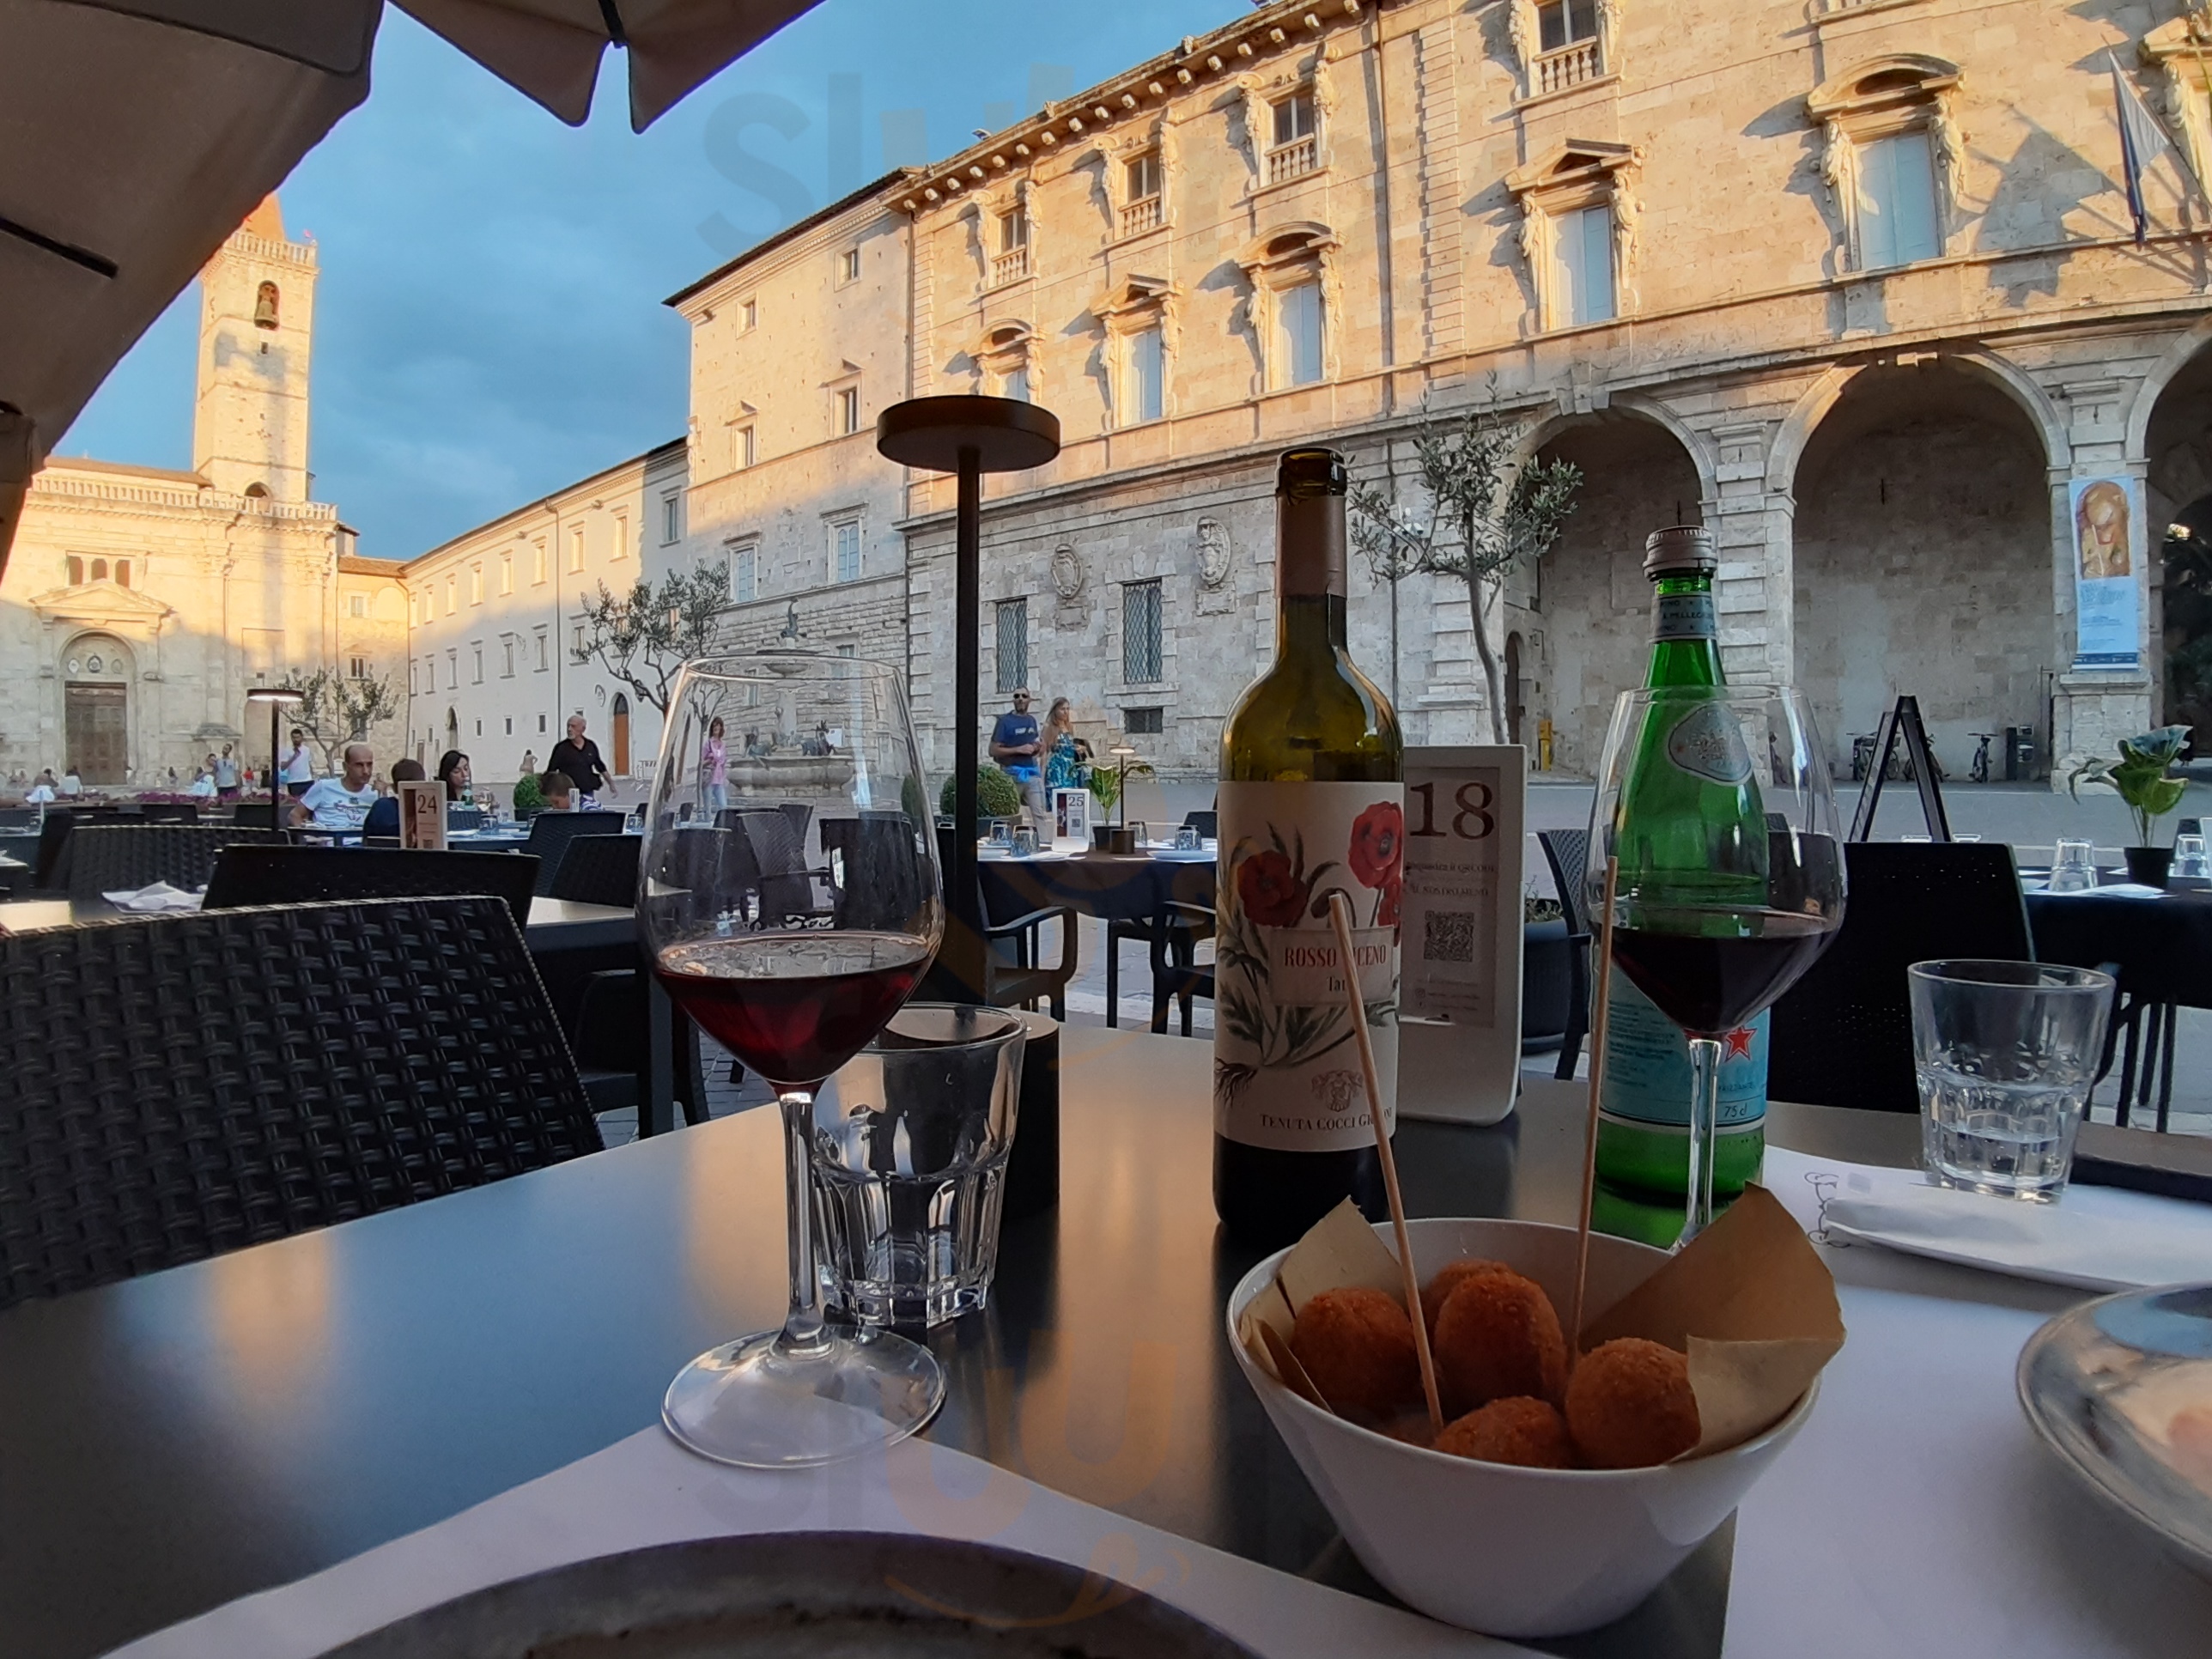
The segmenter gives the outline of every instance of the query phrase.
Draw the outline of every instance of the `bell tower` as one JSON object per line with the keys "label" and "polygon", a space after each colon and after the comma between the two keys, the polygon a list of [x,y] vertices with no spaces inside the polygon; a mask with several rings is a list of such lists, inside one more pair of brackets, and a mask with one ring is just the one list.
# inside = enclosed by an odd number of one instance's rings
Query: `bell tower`
{"label": "bell tower", "polygon": [[211,258],[201,274],[203,301],[193,439],[193,465],[220,492],[297,505],[308,500],[309,375],[317,263],[314,246],[288,240],[276,198],[272,193]]}

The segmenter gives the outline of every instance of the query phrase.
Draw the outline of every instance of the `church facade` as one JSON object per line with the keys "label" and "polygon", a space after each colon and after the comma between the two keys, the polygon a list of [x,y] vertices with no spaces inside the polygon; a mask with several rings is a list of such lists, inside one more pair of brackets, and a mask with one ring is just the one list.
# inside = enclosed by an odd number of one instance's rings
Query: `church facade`
{"label": "church facade", "polygon": [[[216,254],[204,270],[191,472],[54,458],[33,480],[0,592],[0,774],[74,766],[87,783],[119,791],[155,790],[188,781],[206,755],[228,744],[258,766],[268,764],[266,721],[246,715],[249,689],[321,669],[360,678],[404,672],[407,607],[398,565],[359,556],[334,507],[310,499],[308,392],[317,266],[313,245],[288,240],[273,197]],[[397,718],[368,736],[390,746],[404,727]]]}

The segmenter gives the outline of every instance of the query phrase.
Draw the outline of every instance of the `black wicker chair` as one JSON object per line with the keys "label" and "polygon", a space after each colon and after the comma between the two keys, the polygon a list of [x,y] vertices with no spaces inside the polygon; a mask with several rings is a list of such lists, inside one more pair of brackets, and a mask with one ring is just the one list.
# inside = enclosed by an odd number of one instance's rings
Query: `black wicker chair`
{"label": "black wicker chair", "polygon": [[1554,1075],[1559,1079],[1571,1079],[1575,1075],[1590,1018],[1592,930],[1585,887],[1589,844],[1587,831],[1559,830],[1538,832],[1539,843],[1552,872],[1565,921],[1570,977],[1566,1023]]}
{"label": "black wicker chair", "polygon": [[524,851],[540,859],[538,892],[550,896],[551,884],[570,842],[580,836],[621,834],[627,821],[626,815],[619,811],[542,812],[533,818]]}
{"label": "black wicker chair", "polygon": [[1822,957],[1773,1007],[1770,1039],[1769,1096],[1773,1099],[1903,1112],[1920,1109],[1912,1045],[1906,968],[1914,962],[1947,957],[2033,960],[2035,951],[2010,846],[2002,843],[1853,843],[1844,846],[1848,891],[1843,925]]}
{"label": "black wicker chair", "polygon": [[79,825],[70,836],[62,857],[58,881],[73,902],[94,899],[109,891],[140,889],[158,881],[189,890],[208,884],[220,852],[228,846],[251,842],[283,843],[282,832],[238,828],[227,824],[155,824]]}
{"label": "black wicker chair", "polygon": [[1203,906],[1169,899],[1153,919],[1151,927],[1150,959],[1152,979],[1152,1031],[1164,1034],[1170,1002],[1179,1003],[1181,1035],[1191,1036],[1194,996],[1212,1000],[1215,995],[1214,964],[1196,961],[1195,945],[1215,935],[1216,912]]}
{"label": "black wicker chair", "polygon": [[238,845],[223,849],[209,879],[204,909],[225,909],[260,905],[486,895],[505,902],[519,929],[526,929],[539,860],[514,854],[276,845]]}
{"label": "black wicker chair", "polygon": [[585,836],[570,841],[550,887],[550,896],[565,901],[629,908],[635,906],[642,837],[636,836]]}
{"label": "black wicker chair", "polygon": [[87,1288],[497,1180],[595,1151],[601,1144],[562,1036],[508,911],[488,896],[205,912],[0,936],[0,1009],[12,1060],[0,1075],[0,1305]]}

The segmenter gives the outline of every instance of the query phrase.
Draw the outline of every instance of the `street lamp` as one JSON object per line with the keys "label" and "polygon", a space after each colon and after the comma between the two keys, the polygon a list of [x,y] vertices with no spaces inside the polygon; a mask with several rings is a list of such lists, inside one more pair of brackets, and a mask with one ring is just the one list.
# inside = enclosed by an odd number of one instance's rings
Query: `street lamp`
{"label": "street lamp", "polygon": [[286,687],[250,688],[245,698],[249,708],[264,704],[270,708],[271,742],[271,764],[270,774],[271,817],[270,828],[279,830],[284,827],[279,804],[283,790],[280,745],[280,724],[283,709],[301,706],[305,701],[302,692]]}

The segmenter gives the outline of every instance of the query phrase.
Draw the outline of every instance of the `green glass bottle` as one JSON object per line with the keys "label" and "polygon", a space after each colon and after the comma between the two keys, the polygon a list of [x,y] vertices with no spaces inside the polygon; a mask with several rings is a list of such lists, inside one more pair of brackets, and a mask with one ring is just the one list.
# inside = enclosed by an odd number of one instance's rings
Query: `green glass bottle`
{"label": "green glass bottle", "polygon": [[[1220,1220],[1238,1243],[1265,1249],[1291,1243],[1347,1195],[1376,1215],[1381,1197],[1373,1114],[1389,1124],[1395,1103],[1398,939],[1403,824],[1403,747],[1395,715],[1384,695],[1352,664],[1346,647],[1346,465],[1335,451],[1311,447],[1280,456],[1277,487],[1277,643],[1274,664],[1247,689],[1224,724],[1219,775],[1216,971],[1214,1199]],[[1355,976],[1367,1015],[1383,1100],[1368,1101],[1347,1010],[1347,973]],[[1352,907],[1354,963],[1340,963],[1328,903],[1331,891],[1343,892]]]}
{"label": "green glass bottle", "polygon": [[[1666,871],[1670,899],[1684,906],[1760,904],[1765,891],[1765,828],[1755,781],[1723,781],[1686,770],[1666,754],[1676,721],[1653,720],[1641,735],[1620,798],[1634,839],[1618,845],[1626,887],[1634,869]],[[1597,1149],[1597,1178],[1625,1199],[1680,1201],[1686,1194],[1692,1073],[1686,1037],[1617,967],[1610,977],[1605,1070]],[[1717,560],[1711,532],[1690,526],[1655,532],[1647,543],[1645,572],[1655,590],[1653,641],[1645,684],[1690,689],[1725,685],[1712,588]],[[1757,1176],[1763,1162],[1769,1016],[1765,1012],[1725,1036],[1714,1168],[1715,1194],[1732,1197]]]}

